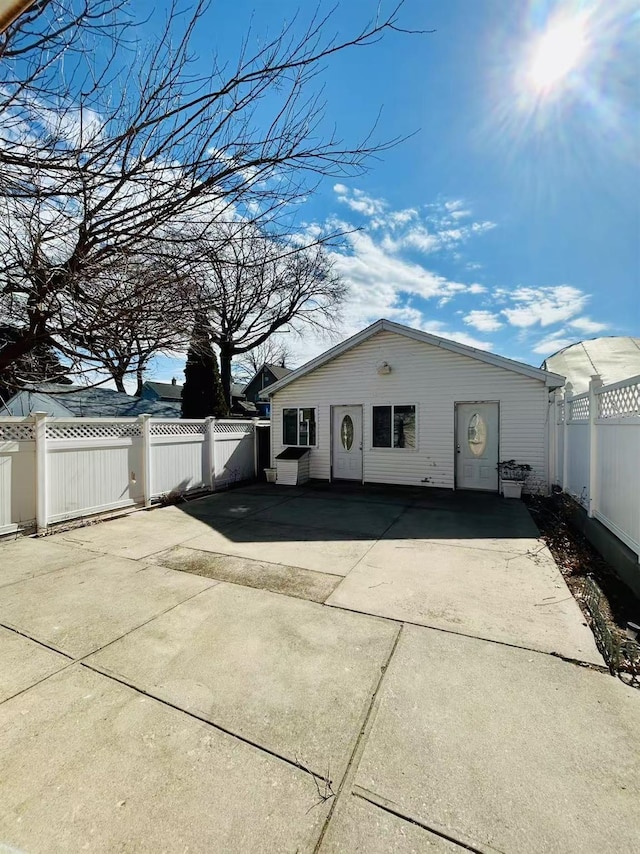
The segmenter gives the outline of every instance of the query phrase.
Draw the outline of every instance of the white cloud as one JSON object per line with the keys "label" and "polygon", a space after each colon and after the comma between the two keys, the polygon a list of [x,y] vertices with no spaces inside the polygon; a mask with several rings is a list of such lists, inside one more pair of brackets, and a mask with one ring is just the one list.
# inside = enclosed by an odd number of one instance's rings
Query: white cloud
{"label": "white cloud", "polygon": [[559,333],[556,333],[541,340],[532,348],[533,352],[547,357],[560,350],[572,344],[576,343],[576,339],[563,336]]}
{"label": "white cloud", "polygon": [[495,331],[501,328],[503,324],[500,320],[498,315],[486,310],[473,310],[464,316],[464,322],[483,332],[490,332]]}
{"label": "white cloud", "polygon": [[353,287],[363,289],[367,291],[366,301],[373,299],[376,303],[380,295],[388,305],[385,294],[390,293],[402,292],[427,299],[435,297],[449,296],[466,290],[466,284],[453,281],[428,270],[419,264],[396,257],[388,252],[386,242],[376,241],[373,236],[366,232],[356,232],[348,235],[348,252],[334,252],[332,256],[336,272]]}
{"label": "white cloud", "polygon": [[368,219],[368,229],[384,233],[383,241],[386,252],[397,253],[404,249],[414,250],[422,254],[430,254],[447,249],[452,250],[470,239],[496,227],[495,223],[487,221],[462,222],[472,216],[462,199],[427,204],[420,210],[413,208],[390,210],[388,202],[384,199],[374,197],[357,188],[351,189],[340,182],[332,186],[339,202]]}
{"label": "white cloud", "polygon": [[594,321],[587,317],[572,318],[570,325],[581,332],[589,334],[594,334],[608,329],[607,324]]}
{"label": "white cloud", "polygon": [[445,324],[439,321],[427,321],[420,324],[419,326],[423,331],[464,344],[478,349],[489,350],[492,348],[492,343],[484,340],[478,339],[471,335],[463,331],[449,329]]}
{"label": "white cloud", "polygon": [[497,292],[498,298],[506,298],[512,302],[512,306],[502,310],[502,314],[511,325],[522,328],[532,327],[538,324],[543,327],[565,322],[581,312],[590,298],[577,288],[566,285],[536,288],[528,287],[522,287],[510,292],[501,291]]}
{"label": "white cloud", "polygon": [[[462,294],[478,295],[486,292],[485,286],[443,275],[419,262],[421,256],[433,257],[446,251],[449,261],[455,260],[463,244],[479,236],[494,225],[485,221],[473,222],[467,204],[461,200],[441,201],[418,208],[410,207],[393,210],[386,201],[338,182],[333,189],[340,204],[367,218],[364,226],[357,231],[347,218],[326,223],[332,231],[345,233],[344,247],[330,252],[335,271],[347,285],[348,293],[339,321],[339,339],[344,339],[380,318],[385,318],[481,349],[491,349],[491,342],[475,336],[470,328],[460,320],[441,321],[438,309]],[[299,364],[327,349],[331,341],[305,330],[304,335],[292,340]],[[458,322],[463,329],[455,329]]]}
{"label": "white cloud", "polygon": [[418,214],[418,210],[412,208],[402,210],[393,212],[389,214],[388,220],[391,225],[394,226],[404,225],[413,219],[417,218]]}
{"label": "white cloud", "polygon": [[425,254],[437,251],[443,247],[442,235],[430,233],[426,227],[422,226],[418,226],[408,231],[407,231],[400,241],[398,241],[400,247],[413,248]]}
{"label": "white cloud", "polygon": [[484,221],[482,222],[476,222],[472,223],[471,227],[471,231],[475,233],[483,233],[492,230],[496,227],[496,223],[489,221]]}
{"label": "white cloud", "polygon": [[387,207],[387,203],[383,200],[367,195],[364,191],[357,189],[350,190],[344,184],[336,184],[333,188],[337,195],[338,201],[346,205],[352,210],[368,217],[372,217],[385,211]]}

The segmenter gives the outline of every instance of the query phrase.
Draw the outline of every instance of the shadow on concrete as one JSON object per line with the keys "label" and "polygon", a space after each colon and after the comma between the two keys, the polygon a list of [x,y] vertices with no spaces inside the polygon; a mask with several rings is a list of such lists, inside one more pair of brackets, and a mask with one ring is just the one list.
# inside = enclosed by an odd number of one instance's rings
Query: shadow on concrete
{"label": "shadow on concrete", "polygon": [[311,482],[302,487],[286,487],[264,484],[251,485],[215,494],[178,505],[182,512],[208,525],[234,543],[278,542],[302,542],[395,539],[507,540],[538,538],[539,532],[523,502],[488,493],[453,491],[444,489],[341,483]]}

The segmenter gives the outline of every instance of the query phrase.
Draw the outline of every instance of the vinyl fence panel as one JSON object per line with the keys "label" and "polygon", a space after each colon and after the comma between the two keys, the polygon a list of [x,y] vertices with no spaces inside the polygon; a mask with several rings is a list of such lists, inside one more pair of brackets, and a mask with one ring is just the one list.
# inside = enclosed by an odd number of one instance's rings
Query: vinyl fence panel
{"label": "vinyl fence panel", "polygon": [[37,526],[39,531],[45,531],[48,524],[86,517],[112,510],[143,505],[172,492],[186,493],[213,488],[222,488],[255,478],[256,472],[256,422],[208,419],[187,421],[151,418],[145,415],[137,419],[73,418],[49,418],[41,412],[24,418],[0,418],[0,535]]}
{"label": "vinyl fence panel", "polygon": [[593,516],[608,528],[640,557],[640,376],[605,386],[594,375],[588,394],[566,395],[556,427],[556,455],[557,465],[554,479]]}
{"label": "vinyl fence panel", "polygon": [[31,526],[35,523],[36,511],[36,475],[35,434],[33,420],[29,418],[6,418],[0,421],[0,535],[13,532],[22,528]]}

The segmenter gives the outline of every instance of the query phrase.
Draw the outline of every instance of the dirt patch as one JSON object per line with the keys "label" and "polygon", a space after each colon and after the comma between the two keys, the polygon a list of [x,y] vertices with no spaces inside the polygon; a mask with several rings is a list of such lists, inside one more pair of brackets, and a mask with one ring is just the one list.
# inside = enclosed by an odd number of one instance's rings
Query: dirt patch
{"label": "dirt patch", "polygon": [[640,614],[640,603],[629,588],[620,580],[613,569],[581,533],[570,524],[570,498],[562,493],[546,497],[527,496],[528,508],[538,526],[542,537],[552,554],[565,580],[578,602],[585,608],[582,598],[584,579],[588,576],[593,577],[604,594],[606,614],[612,628],[624,634],[628,621],[637,621]]}
{"label": "dirt patch", "polygon": [[271,591],[277,593],[320,603],[324,603],[342,579],[337,576],[284,565],[255,561],[248,559],[182,547],[176,547],[153,556],[152,562],[177,570],[232,583]]}
{"label": "dirt patch", "polygon": [[[571,525],[571,499],[562,493],[546,497],[526,496],[528,508],[537,524],[543,539],[553,556],[568,586],[581,608],[595,636],[600,650],[612,669],[622,675],[631,674],[634,684],[640,685],[638,667],[640,663],[639,648],[626,638],[627,622],[638,622],[640,615],[640,602],[629,587],[620,580],[615,571],[582,534]],[[595,582],[595,587],[589,583],[589,579]]]}

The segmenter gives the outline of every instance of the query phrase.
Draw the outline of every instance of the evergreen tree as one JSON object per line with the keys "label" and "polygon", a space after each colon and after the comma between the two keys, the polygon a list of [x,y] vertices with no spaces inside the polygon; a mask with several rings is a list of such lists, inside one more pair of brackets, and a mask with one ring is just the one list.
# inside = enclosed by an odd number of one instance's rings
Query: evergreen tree
{"label": "evergreen tree", "polygon": [[203,317],[198,316],[194,325],[185,368],[185,382],[182,393],[182,418],[224,417],[229,414],[223,391],[217,357],[211,343],[206,323]]}

